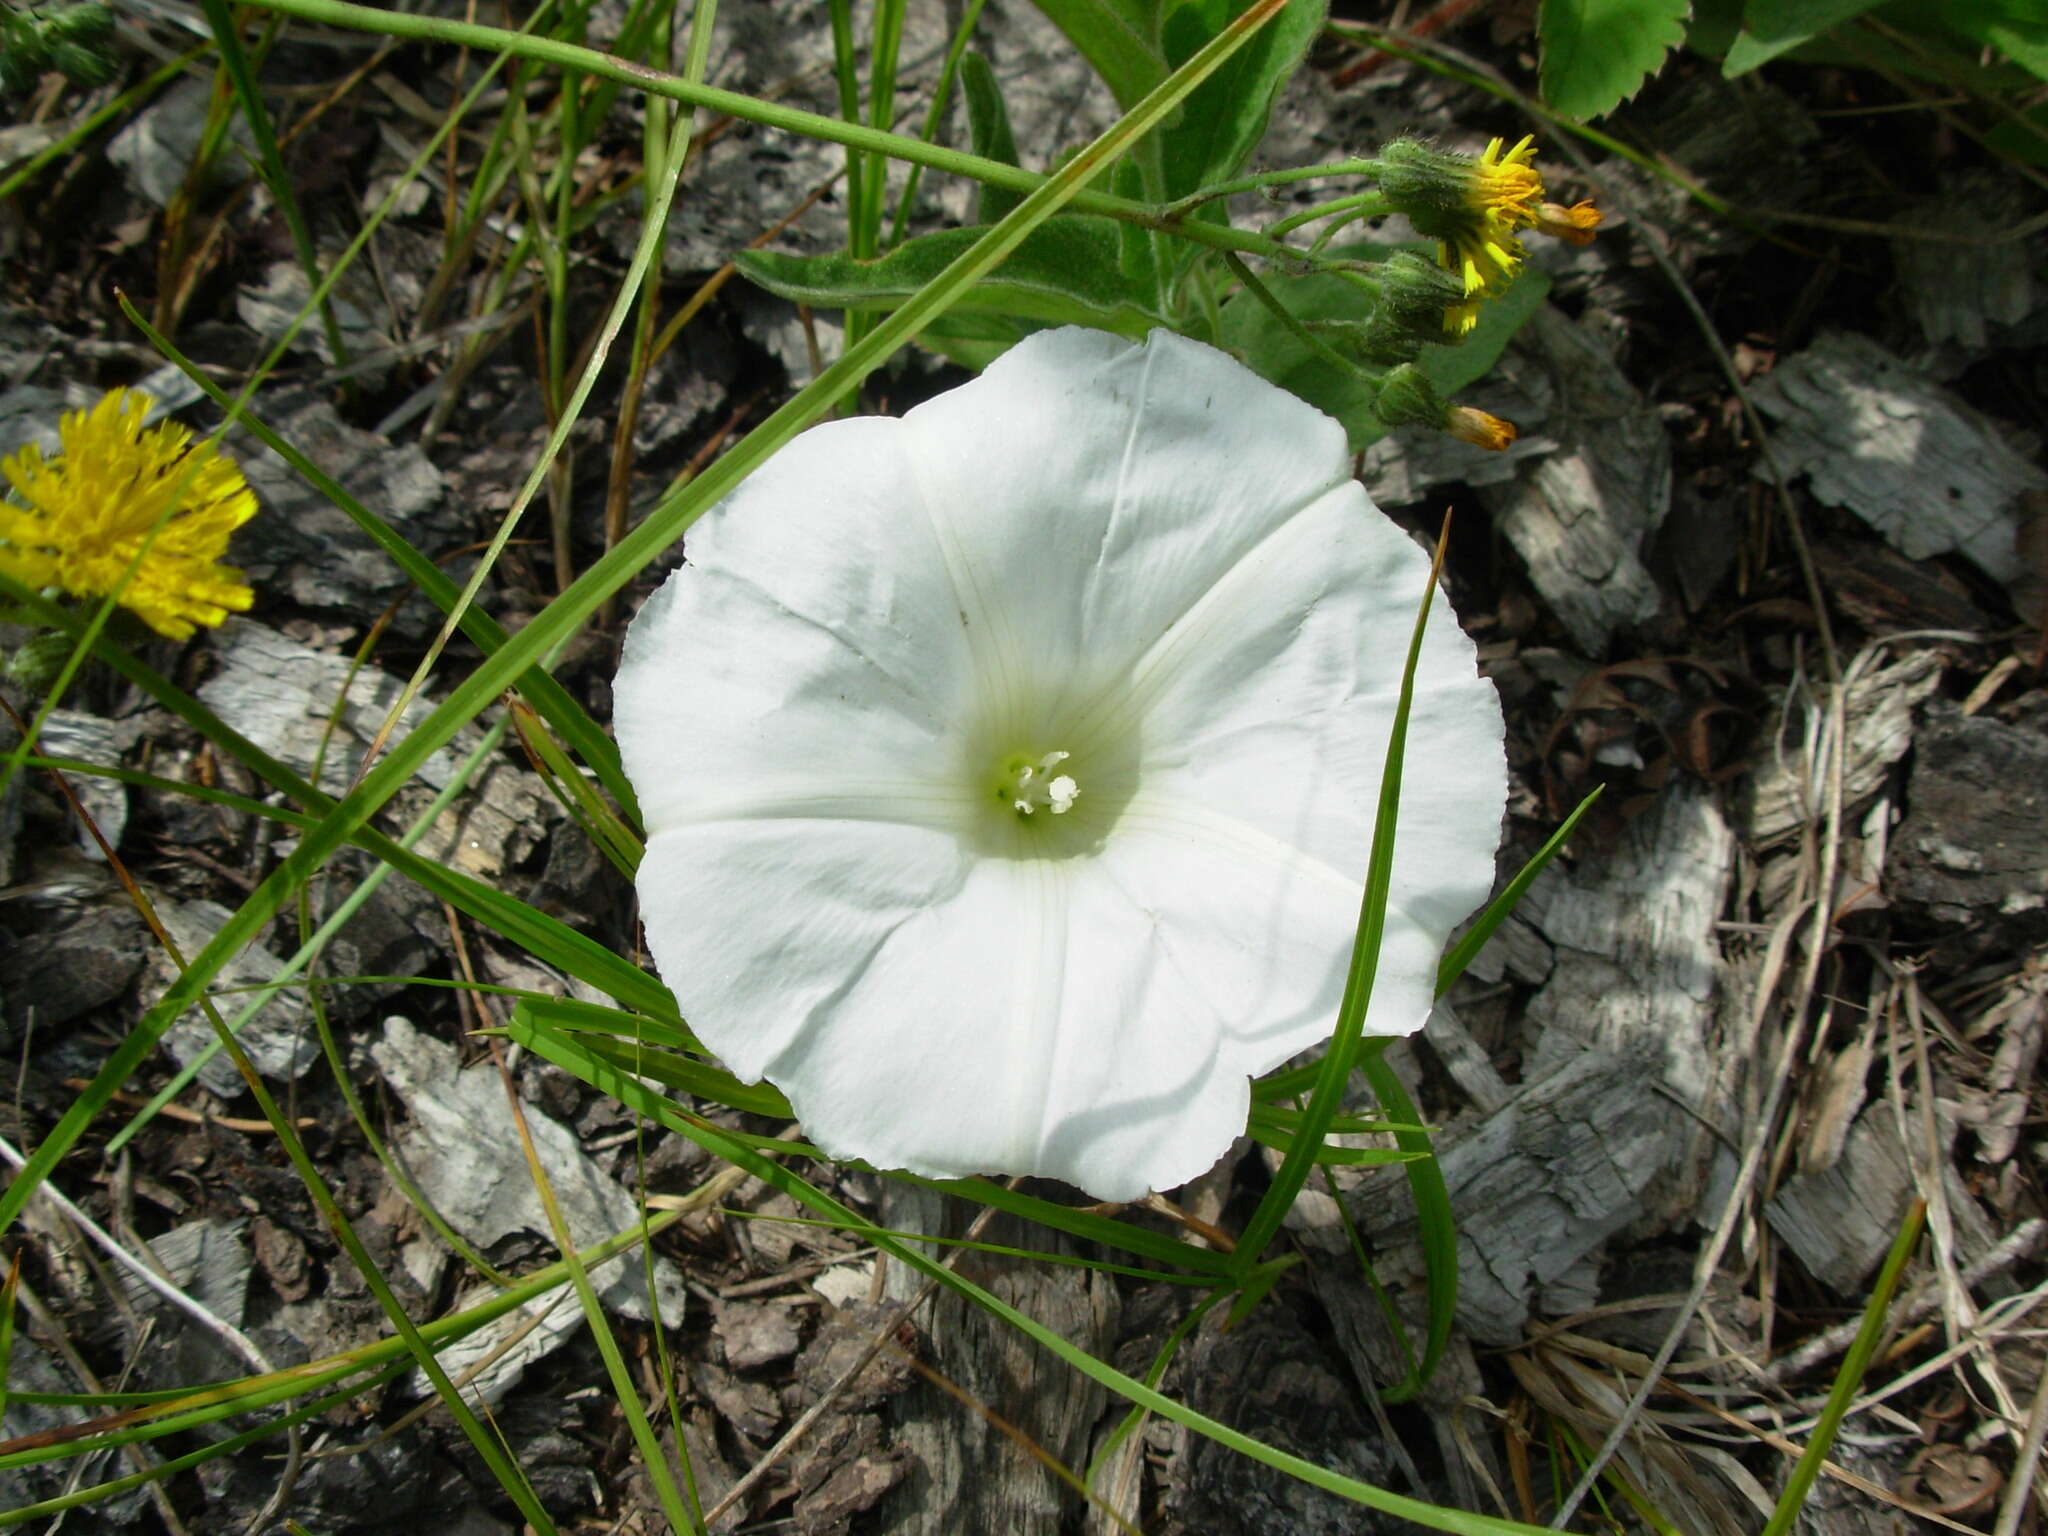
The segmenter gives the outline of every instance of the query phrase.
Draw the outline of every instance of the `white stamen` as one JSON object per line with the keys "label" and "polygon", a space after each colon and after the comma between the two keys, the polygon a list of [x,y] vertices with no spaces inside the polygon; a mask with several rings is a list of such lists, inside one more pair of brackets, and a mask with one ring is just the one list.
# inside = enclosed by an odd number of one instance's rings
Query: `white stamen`
{"label": "white stamen", "polygon": [[1043,808],[1054,814],[1064,814],[1071,809],[1080,792],[1076,780],[1070,775],[1054,775],[1053,770],[1071,755],[1065,751],[1052,751],[1033,764],[1026,763],[1015,771],[1015,791],[1011,802],[1016,812],[1028,816]]}

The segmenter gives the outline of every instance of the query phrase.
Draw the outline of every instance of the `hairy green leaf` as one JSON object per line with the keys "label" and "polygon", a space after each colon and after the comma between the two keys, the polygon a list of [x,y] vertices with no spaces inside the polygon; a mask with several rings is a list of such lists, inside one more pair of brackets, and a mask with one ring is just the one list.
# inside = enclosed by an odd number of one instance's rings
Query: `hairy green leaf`
{"label": "hairy green leaf", "polygon": [[1109,87],[1121,107],[1126,110],[1169,74],[1160,42],[1160,23],[1164,0],[1037,0],[1038,7],[1068,38]]}
{"label": "hairy green leaf", "polygon": [[[1125,279],[1119,264],[1119,226],[1112,219],[1064,214],[1046,220],[1020,243],[1015,253],[961,297],[954,312],[987,312],[1056,324],[1082,324],[1137,337],[1164,321],[1145,292]],[[891,310],[934,279],[988,232],[982,227],[939,231],[909,240],[877,259],[864,261],[839,253],[805,257],[772,252],[743,252],[734,258],[743,275],[777,295],[817,307],[866,311]]]}
{"label": "hairy green leaf", "polygon": [[[1166,197],[1176,199],[1237,175],[1263,138],[1277,93],[1302,62],[1324,22],[1324,0],[1292,0],[1284,11],[1190,96],[1182,112],[1160,135]],[[1189,0],[1167,16],[1162,37],[1168,63],[1176,66],[1192,55],[1246,8],[1247,0]]]}

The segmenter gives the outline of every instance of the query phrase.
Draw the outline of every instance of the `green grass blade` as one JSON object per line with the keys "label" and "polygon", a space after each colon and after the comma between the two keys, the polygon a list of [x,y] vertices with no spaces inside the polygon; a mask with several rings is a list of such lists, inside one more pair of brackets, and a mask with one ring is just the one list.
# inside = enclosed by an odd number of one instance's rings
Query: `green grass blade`
{"label": "green grass blade", "polygon": [[[613,1388],[614,1394],[672,1530],[692,1534],[701,1530],[701,1521],[685,1508],[665,1454],[642,1409],[639,1392],[580,1258],[549,1176],[532,1142],[522,1101],[503,1059],[502,1049],[493,1048],[530,1177]],[[662,1326],[658,1308],[650,1294],[649,1307],[656,1330]]]}
{"label": "green grass blade", "polygon": [[[1383,1394],[1385,1402],[1401,1402],[1415,1395],[1435,1371],[1448,1344],[1454,1320],[1458,1286],[1458,1241],[1454,1208],[1428,1132],[1404,1129],[1393,1132],[1399,1149],[1414,1155],[1404,1166],[1414,1201],[1427,1279],[1428,1321],[1423,1357],[1410,1374]],[[1360,1066],[1376,1099],[1394,1119],[1414,1122],[1417,1114],[1396,1073],[1385,1063],[1383,1042],[1373,1042],[1361,1057]]]}
{"label": "green grass blade", "polygon": [[[415,587],[445,613],[454,611],[461,591],[434,563],[266,423],[244,407],[238,418],[241,425],[286,463],[301,479],[342,511],[390,557]],[[536,665],[521,675],[513,684],[584,763],[596,771],[607,793],[635,820],[638,815],[637,803],[620,765],[615,744],[575,698],[544,669]],[[123,294],[119,299],[125,314],[148,341],[225,411],[234,408],[234,400],[153,327]],[[487,614],[472,606],[462,610],[461,631],[488,655],[503,647],[507,632]]]}
{"label": "green grass blade", "polygon": [[[926,1257],[920,1246],[877,1235],[874,1244],[892,1259],[952,1290],[989,1315],[1008,1324],[1059,1359],[1126,1400],[1290,1476],[1370,1508],[1452,1536],[1548,1536],[1545,1528],[1430,1505],[1341,1475],[1266,1445],[1192,1409],[1102,1362],[972,1282]],[[862,1217],[731,1134],[690,1116],[627,1074],[584,1063],[603,1074],[592,1081],[626,1105],[666,1125],[828,1219],[856,1227],[867,1226]]]}
{"label": "green grass blade", "polygon": [[1856,1335],[1841,1364],[1824,1408],[1761,1536],[1784,1536],[1793,1526],[1818,1475],[1883,1335],[1892,1298],[1917,1243],[1925,1220],[1926,1202],[1915,1198],[1881,1268]]}
{"label": "green grass blade", "polygon": [[1598,800],[1605,786],[1595,786],[1493,901],[1441,961],[1437,981],[1437,994],[1442,997],[1462,974],[1485,943],[1515,909],[1533,882],[1567,843],[1579,824]]}
{"label": "green grass blade", "polygon": [[[978,24],[985,0],[969,0],[941,67],[920,136],[927,143],[935,141],[966,49]],[[909,166],[885,244],[892,247],[904,237],[923,167],[914,163]]]}
{"label": "green grass blade", "polygon": [[[860,89],[854,39],[851,0],[830,0],[830,20],[834,50],[834,68],[841,118],[847,125],[861,125]],[[856,232],[866,225],[865,200],[868,179],[866,173],[867,152],[847,142],[845,160],[845,192],[847,211],[849,249],[858,238]]]}
{"label": "green grass blade", "polygon": [[[492,57],[505,56],[548,63],[623,84],[709,111],[876,155],[887,156],[1024,194],[1034,193],[1053,179],[1009,164],[875,128],[688,81],[612,55],[549,38],[427,15],[353,4],[346,0],[247,0],[252,6],[340,27],[476,49]],[[1073,208],[1167,230],[1200,244],[1243,251],[1276,260],[1299,259],[1299,255],[1258,234],[1204,221],[1171,218],[1153,203],[1083,189],[1067,197]],[[1227,55],[1274,13],[1260,0],[1218,37]],[[1202,52],[1182,68],[1199,67],[1203,79],[1216,67]],[[1176,104],[1187,94],[1173,78],[1159,89],[1171,91]],[[1148,108],[1143,101],[1132,112]]]}
{"label": "green grass blade", "polygon": [[[1224,1279],[1229,1275],[1229,1257],[1138,1226],[1016,1192],[984,1179],[934,1180],[892,1171],[887,1176],[918,1187],[954,1195],[1090,1242],[1146,1258],[1173,1269]],[[573,1026],[574,1010],[555,1002],[520,1005],[507,1023],[507,1036],[604,1092],[622,1074],[661,1080],[664,1068],[652,1058],[608,1042]],[[736,1142],[788,1151],[790,1144],[732,1133]]]}
{"label": "green grass blade", "polygon": [[318,308],[336,367],[346,368],[349,357],[330,295],[323,288],[321,267],[311,234],[295,195],[294,181],[284,167],[275,133],[241,41],[238,23],[226,0],[201,0],[201,5],[226,74],[255,144],[257,169],[285,221],[309,288],[319,295]]}

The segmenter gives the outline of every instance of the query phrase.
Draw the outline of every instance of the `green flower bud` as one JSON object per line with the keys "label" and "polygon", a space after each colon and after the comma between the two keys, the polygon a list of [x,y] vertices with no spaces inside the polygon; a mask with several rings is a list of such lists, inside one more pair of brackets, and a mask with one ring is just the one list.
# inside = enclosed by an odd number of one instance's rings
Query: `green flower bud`
{"label": "green flower bud", "polygon": [[1381,382],[1375,404],[1375,413],[1387,426],[1420,425],[1443,430],[1449,418],[1449,408],[1436,387],[1418,367],[1411,363],[1391,369]]}
{"label": "green flower bud", "polygon": [[1469,224],[1472,163],[1468,157],[1442,152],[1417,140],[1403,139],[1388,143],[1380,153],[1379,191],[1424,234],[1443,239]]}
{"label": "green flower bud", "polygon": [[1403,328],[1413,328],[1423,341],[1441,340],[1443,310],[1467,297],[1459,277],[1414,251],[1400,251],[1381,264],[1377,276],[1381,291],[1379,314]]}

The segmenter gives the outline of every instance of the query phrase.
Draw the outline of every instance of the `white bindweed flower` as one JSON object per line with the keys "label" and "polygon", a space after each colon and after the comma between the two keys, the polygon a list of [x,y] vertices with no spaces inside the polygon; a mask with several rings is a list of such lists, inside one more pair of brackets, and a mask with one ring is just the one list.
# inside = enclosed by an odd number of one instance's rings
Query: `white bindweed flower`
{"label": "white bindweed flower", "polygon": [[[1250,1079],[1329,1035],[1343,989],[1400,671],[1430,562],[1353,481],[1340,425],[1215,350],[1160,330],[1142,347],[1086,329],[1032,336],[972,381],[908,412],[822,424],[790,443],[691,533],[690,557],[633,621],[616,687],[616,731],[649,833],[638,887],[651,954],[697,1034],[742,1078],[778,1084],[821,1149],[934,1177],[998,1171],[1059,1177],[1102,1199],[1130,1199],[1205,1172],[1246,1125]],[[1501,711],[1468,642],[1441,601],[1432,611],[1417,678],[1385,944],[1366,1029],[1408,1034],[1427,1018],[1442,943],[1489,890],[1505,792]]]}

